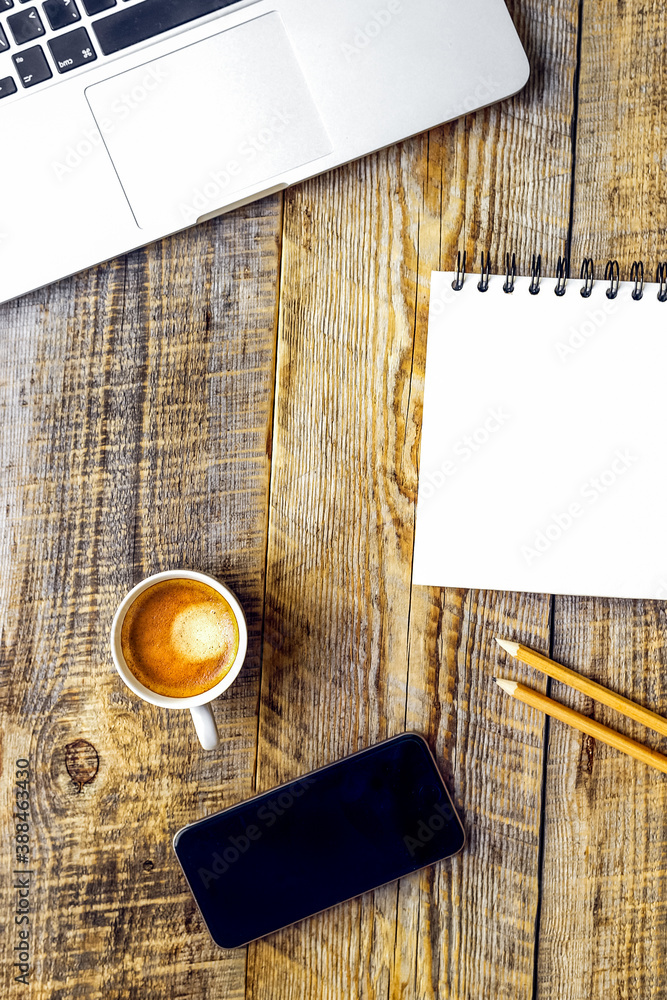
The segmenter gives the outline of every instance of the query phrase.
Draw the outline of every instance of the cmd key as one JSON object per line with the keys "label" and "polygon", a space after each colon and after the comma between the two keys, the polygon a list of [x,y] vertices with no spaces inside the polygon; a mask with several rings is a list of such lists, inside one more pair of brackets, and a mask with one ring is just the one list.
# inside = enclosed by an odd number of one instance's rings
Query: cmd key
{"label": "cmd key", "polygon": [[80,28],[63,35],[57,36],[47,42],[59,73],[65,73],[97,59],[89,36],[85,28]]}

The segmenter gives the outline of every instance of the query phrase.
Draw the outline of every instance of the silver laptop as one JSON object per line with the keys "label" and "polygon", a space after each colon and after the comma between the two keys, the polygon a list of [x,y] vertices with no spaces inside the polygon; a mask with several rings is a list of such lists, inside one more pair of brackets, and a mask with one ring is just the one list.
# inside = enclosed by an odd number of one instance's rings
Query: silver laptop
{"label": "silver laptop", "polygon": [[502,0],[125,0],[0,0],[0,150],[4,186],[0,207],[0,302],[324,171],[517,92],[528,79],[528,62]]}

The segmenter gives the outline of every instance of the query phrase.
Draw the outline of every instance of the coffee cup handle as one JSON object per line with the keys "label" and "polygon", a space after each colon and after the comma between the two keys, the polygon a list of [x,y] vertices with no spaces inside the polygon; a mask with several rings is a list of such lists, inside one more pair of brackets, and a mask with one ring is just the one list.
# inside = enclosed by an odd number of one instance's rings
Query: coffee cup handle
{"label": "coffee cup handle", "polygon": [[212,750],[218,745],[219,741],[218,733],[213,713],[209,704],[204,704],[190,709],[197,734],[203,748],[207,750]]}

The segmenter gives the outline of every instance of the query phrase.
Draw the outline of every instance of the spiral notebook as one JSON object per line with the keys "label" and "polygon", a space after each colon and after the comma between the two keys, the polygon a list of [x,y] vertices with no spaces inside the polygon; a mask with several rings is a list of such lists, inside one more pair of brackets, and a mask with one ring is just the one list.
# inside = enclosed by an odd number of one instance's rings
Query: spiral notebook
{"label": "spiral notebook", "polygon": [[667,599],[667,300],[667,285],[633,281],[617,281],[617,270],[606,280],[575,280],[535,278],[466,275],[454,291],[455,273],[433,273],[431,286],[413,582],[428,585],[615,597]]}

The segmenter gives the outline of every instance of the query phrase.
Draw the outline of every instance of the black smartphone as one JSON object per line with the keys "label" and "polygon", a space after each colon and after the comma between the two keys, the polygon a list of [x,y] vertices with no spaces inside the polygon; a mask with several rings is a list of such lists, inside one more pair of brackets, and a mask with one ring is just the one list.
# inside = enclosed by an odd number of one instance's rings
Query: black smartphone
{"label": "black smartphone", "polygon": [[427,743],[419,734],[405,733],[361,751],[179,830],[174,837],[175,852],[213,940],[222,947],[232,949],[454,854],[464,847],[464,831]]}

